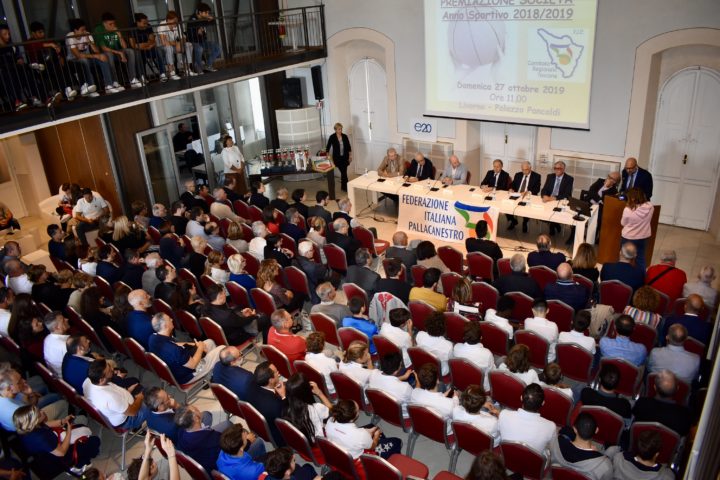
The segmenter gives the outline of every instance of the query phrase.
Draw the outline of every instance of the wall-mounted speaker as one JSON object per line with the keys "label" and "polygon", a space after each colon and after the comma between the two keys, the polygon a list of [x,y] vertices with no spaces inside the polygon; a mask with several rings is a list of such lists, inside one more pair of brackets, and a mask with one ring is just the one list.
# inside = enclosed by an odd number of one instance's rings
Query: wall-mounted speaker
{"label": "wall-mounted speaker", "polygon": [[287,78],[283,80],[282,86],[283,104],[284,108],[303,108],[302,93],[302,86],[300,78]]}
{"label": "wall-mounted speaker", "polygon": [[321,65],[311,67],[312,81],[314,94],[316,100],[320,100],[324,99],[322,76]]}

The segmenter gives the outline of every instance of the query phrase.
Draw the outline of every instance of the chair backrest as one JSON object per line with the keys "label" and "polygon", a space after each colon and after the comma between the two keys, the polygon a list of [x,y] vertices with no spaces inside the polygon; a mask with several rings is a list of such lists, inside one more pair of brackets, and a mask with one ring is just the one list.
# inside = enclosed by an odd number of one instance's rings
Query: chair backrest
{"label": "chair backrest", "polygon": [[492,437],[474,425],[468,422],[452,421],[451,424],[455,436],[457,448],[464,450],[474,456],[478,455],[485,450],[492,450],[494,441]]}
{"label": "chair backrest", "polygon": [[571,330],[575,313],[574,309],[561,300],[547,300],[548,308],[547,319],[557,325],[559,332],[567,332]]}
{"label": "chair backrest", "polygon": [[327,244],[322,247],[326,258],[328,267],[335,271],[344,275],[347,271],[348,266],[346,252],[335,244]]}
{"label": "chair backrest", "polygon": [[483,371],[475,364],[464,358],[451,358],[448,362],[453,385],[456,390],[463,391],[470,385],[483,385],[484,377]]}
{"label": "chair backrest", "polygon": [[153,300],[153,308],[156,313],[164,313],[171,318],[175,318],[175,314],[172,308],[162,299],[157,298]]}
{"label": "chair backrest", "polygon": [[200,317],[199,322],[200,326],[208,338],[214,341],[217,346],[225,346],[230,345],[222,328],[222,327],[209,317]]}
{"label": "chair backrest", "polygon": [[281,243],[282,248],[288,249],[295,255],[297,255],[297,244],[295,240],[286,233],[280,233]]}
{"label": "chair backrest", "polygon": [[147,358],[145,350],[141,344],[134,339],[129,337],[124,337],[123,342],[127,351],[129,354],[131,359],[139,366],[144,369],[148,371],[153,372],[154,370]]}
{"label": "chair backrest", "polygon": [[630,302],[633,292],[632,288],[619,280],[608,280],[600,282],[599,291],[599,299],[601,304],[610,305],[618,313],[622,312]]}
{"label": "chair backrest", "polygon": [[405,421],[402,414],[402,405],[394,397],[383,391],[378,389],[368,388],[365,392],[369,403],[372,407],[374,414],[390,424],[406,430]]}
{"label": "chair backrest", "polygon": [[453,247],[449,246],[442,246],[437,249],[438,255],[443,262],[451,271],[462,275],[465,269],[463,263],[464,257],[462,253]]}
{"label": "chair backrest", "polygon": [[204,292],[197,278],[189,269],[185,268],[178,269],[178,276],[182,279],[191,282],[195,285],[197,292],[200,293]]}
{"label": "chair backrest", "polygon": [[374,236],[371,231],[361,225],[356,227],[352,228],[352,235],[355,239],[359,241],[363,248],[366,248],[374,257],[378,255],[375,248],[375,240]]}
{"label": "chair backrest", "polygon": [[103,326],[102,329],[104,335],[114,350],[116,352],[126,357],[131,357],[124,343],[121,335],[110,326]]}
{"label": "chair backrest", "polygon": [[86,397],[80,395],[76,395],[73,401],[76,406],[83,410],[94,420],[101,425],[101,427],[108,429],[114,432],[123,431],[118,427],[114,427],[110,421],[92,404],[88,401]]}
{"label": "chair backrest", "polygon": [[403,475],[401,471],[379,455],[362,454],[360,458],[365,474],[366,478],[372,478],[392,480],[403,480]]}
{"label": "chair backrest", "polygon": [[554,480],[592,480],[592,478],[577,470],[575,470],[569,467],[565,467],[557,465],[551,465],[551,478]]}
{"label": "chair backrest", "polygon": [[182,235],[184,236],[180,237],[184,248],[186,253],[190,253],[193,251],[190,237],[187,235]]}
{"label": "chair backrest", "polygon": [[648,353],[657,345],[658,333],[655,327],[642,323],[636,323],[630,338],[634,342],[640,343],[644,345]]}
{"label": "chair backrest", "polygon": [[438,374],[442,371],[441,367],[441,363],[437,356],[421,347],[414,346],[416,347],[409,347],[407,351],[410,358],[413,366],[416,371],[426,363],[431,363],[437,366]]}
{"label": "chair backrest", "polygon": [[322,313],[310,313],[310,319],[315,331],[324,333],[326,342],[340,348],[341,344],[338,334],[338,330],[336,322],[330,317]]}
{"label": "chair backrest", "polygon": [[662,445],[658,457],[657,462],[663,464],[670,464],[681,442],[681,436],[673,430],[657,422],[635,422],[631,425],[630,432],[630,452],[637,452],[637,444],[640,434],[645,431],[654,431],[660,434],[662,440],[661,443]]}
{"label": "chair backrest", "polygon": [[316,459],[309,441],[305,435],[300,430],[287,420],[278,417],[275,421],[277,429],[287,445],[291,448],[306,461],[319,465],[320,463]]}
{"label": "chair backrest", "polygon": [[452,298],[452,293],[454,289],[457,282],[463,278],[461,275],[454,272],[449,272],[441,274],[440,280],[443,290],[444,295],[449,298]]}
{"label": "chair backrest", "polygon": [[706,345],[698,340],[692,337],[688,337],[684,343],[684,348],[689,352],[694,353],[701,357],[701,360],[705,355]]}
{"label": "chair backrest", "polygon": [[524,382],[519,379],[509,372],[500,370],[493,370],[489,372],[489,380],[493,399],[507,408],[516,410],[522,407],[521,396],[526,386]]}
{"label": "chair backrest", "polygon": [[454,343],[462,343],[466,325],[470,323],[470,320],[459,314],[454,312],[444,312],[443,317],[444,315],[446,326],[446,335],[449,340]]}
{"label": "chair backrest", "polygon": [[231,480],[230,478],[220,472],[216,470],[212,470],[211,475],[212,480]]}
{"label": "chair backrest", "polygon": [[149,226],[148,229],[148,233],[150,236],[152,240],[153,244],[158,245],[161,238],[161,234],[157,228],[153,226]]}
{"label": "chair backrest", "polygon": [[114,292],[111,286],[108,281],[103,278],[99,276],[95,276],[93,279],[95,284],[98,288],[102,297],[103,297],[110,302],[114,302]]}
{"label": "chair backrest", "polygon": [[509,258],[501,258],[497,260],[498,276],[504,276],[512,274],[512,270]]}
{"label": "chair backrest", "polygon": [[534,368],[543,369],[547,364],[547,358],[549,347],[549,342],[537,333],[529,330],[519,330],[515,332],[514,338],[516,344],[523,344],[529,347],[529,359],[531,364]]}
{"label": "chair backrest", "polygon": [[420,265],[412,265],[411,268],[411,273],[413,281],[413,286],[418,287],[423,287],[423,278],[425,270],[427,270],[427,267]]}
{"label": "chair backrest", "polygon": [[284,271],[286,276],[288,287],[291,290],[295,293],[302,293],[309,297],[311,294],[308,280],[305,272],[294,266],[285,267]]}
{"label": "chair backrest", "polygon": [[578,274],[573,274],[573,280],[578,283],[584,286],[588,294],[591,295],[595,287],[595,285],[593,281],[582,275]]}
{"label": "chair backrest", "polygon": [[336,391],[338,398],[344,400],[353,400],[359,405],[361,409],[364,409],[365,403],[362,386],[354,379],[340,371],[330,373],[331,379]]}
{"label": "chair backrest", "polygon": [[225,285],[227,289],[230,296],[230,300],[233,306],[243,308],[250,308],[251,304],[249,295],[247,291],[244,287],[233,281],[228,281]]}
{"label": "chair backrest", "polygon": [[250,295],[254,304],[255,304],[257,311],[264,314],[269,318],[272,314],[277,308],[274,300],[271,294],[260,288],[254,288],[250,290]]}
{"label": "chair backrest", "polygon": [[487,348],[496,356],[503,356],[507,355],[508,351],[509,336],[507,332],[491,322],[484,321],[479,323],[482,335],[482,344]]}
{"label": "chair backrest", "polygon": [[631,397],[635,397],[638,393],[642,378],[641,370],[637,367],[628,361],[620,358],[602,358],[600,362],[600,369],[602,369],[603,365],[611,363],[618,367],[620,371],[620,379],[616,389],[617,393]]}
{"label": "chair backrest", "polygon": [[194,480],[211,480],[209,473],[206,471],[204,467],[191,457],[179,450],[176,450],[176,458],[178,465],[182,467]]}
{"label": "chair backrest", "polygon": [[317,437],[316,442],[322,453],[325,459],[326,464],[332,469],[341,473],[345,478],[355,480],[360,480],[353,458],[346,450],[327,439],[323,437]]}
{"label": "chair backrest", "polygon": [[243,252],[241,254],[245,260],[246,264],[244,269],[251,275],[256,277],[259,269],[260,263],[256,257],[248,252]]}
{"label": "chair backrest", "polygon": [[81,334],[85,336],[95,345],[105,351],[110,351],[109,347],[105,343],[94,328],[83,318],[79,317],[74,323],[73,321],[73,326],[79,330]]}
{"label": "chair backrest", "polygon": [[528,272],[529,276],[535,280],[539,287],[541,291],[544,291],[546,286],[549,284],[555,283],[557,280],[557,273],[548,267],[543,265],[529,267]]}
{"label": "chair backrest", "polygon": [[397,345],[387,338],[380,335],[374,335],[372,339],[377,351],[379,357],[381,358],[386,355],[394,353],[402,355],[402,350]]}
{"label": "chair backrest", "polygon": [[247,211],[249,219],[251,223],[257,221],[263,221],[263,214],[261,209],[254,205],[249,205],[248,207],[248,211]]}
{"label": "chair backrest", "polygon": [[446,422],[440,414],[435,409],[420,405],[408,404],[407,408],[412,427],[414,433],[421,435],[448,447],[450,446],[447,434],[447,426]]}
{"label": "chair backrest", "polygon": [[217,399],[224,411],[234,416],[242,417],[242,413],[239,406],[239,399],[235,393],[230,390],[224,385],[216,383],[211,383],[210,386],[211,390]]}
{"label": "chair backrest", "polygon": [[176,310],[175,313],[178,321],[182,327],[191,337],[199,339],[204,337],[204,333],[197,319],[194,315],[189,312],[185,310]]}
{"label": "chair backrest", "polygon": [[342,346],[342,350],[346,350],[353,341],[359,341],[364,343],[369,344],[367,335],[364,333],[354,328],[350,327],[342,327],[338,329],[338,333]]}
{"label": "chair backrest", "polygon": [[591,414],[596,421],[598,429],[593,438],[597,441],[604,444],[615,445],[619,443],[622,432],[624,428],[624,421],[621,416],[605,407],[597,406],[584,405],[579,409],[579,413],[585,412]]}
{"label": "chair backrest", "polygon": [[184,391],[185,389],[177,380],[167,364],[167,363],[155,354],[151,352],[146,352],[147,361],[160,379],[175,387],[179,390]]}
{"label": "chair backrest", "polygon": [[[232,221],[228,218],[223,218],[219,220],[218,226],[220,230],[220,234],[223,238],[227,238],[228,234],[229,227]],[[224,249],[223,247],[223,251],[224,253]]]}
{"label": "chair backrest", "polygon": [[329,398],[331,397],[328,388],[324,375],[319,372],[307,362],[303,360],[296,360],[292,363],[295,369],[298,373],[302,373],[308,381],[312,381],[315,382],[325,395]]}
{"label": "chair backrest", "polygon": [[38,361],[33,364],[38,374],[46,385],[49,388],[53,389],[54,385],[56,382],[56,378],[54,373],[43,363]]}
{"label": "chair backrest", "polygon": [[476,303],[480,303],[480,314],[484,316],[488,308],[496,309],[498,300],[500,296],[499,291],[493,286],[485,282],[474,282],[471,284],[472,294],[472,301]]}
{"label": "chair backrest", "polygon": [[554,422],[557,425],[561,427],[567,425],[569,415],[573,405],[573,399],[558,389],[552,386],[543,386],[545,401],[540,410],[540,416]]}
{"label": "chair backrest", "polygon": [[525,478],[536,480],[541,480],[544,476],[545,470],[547,466],[548,460],[542,453],[538,452],[524,443],[503,441],[500,445],[501,452],[505,461],[505,467],[515,473],[520,474]]}
{"label": "chair backrest", "polygon": [[654,288],[653,289],[658,295],[660,300],[657,306],[652,312],[661,315],[666,315],[671,307],[669,295]]}
{"label": "chair backrest", "polygon": [[272,435],[270,428],[266,419],[254,406],[247,402],[240,400],[238,403],[243,417],[248,425],[249,429],[266,441],[276,445],[276,442]]}
{"label": "chair backrest", "polygon": [[260,348],[262,353],[278,370],[281,375],[286,378],[290,378],[295,371],[293,366],[290,363],[286,355],[275,347],[271,345],[261,345]]}
{"label": "chair backrest", "polygon": [[419,331],[425,331],[425,319],[436,310],[433,307],[426,303],[422,301],[416,300],[412,300],[408,302],[408,308],[410,311],[413,324],[414,328]]}
{"label": "chair backrest", "polygon": [[[673,398],[676,403],[680,405],[687,405],[690,394],[690,386],[684,381],[676,377],[677,388]],[[646,382],[646,391],[645,396],[650,397],[655,397],[657,393],[655,382],[657,376],[656,372],[648,374]]]}
{"label": "chair backrest", "polygon": [[241,223],[240,225],[242,232],[242,238],[248,242],[250,242],[254,237],[254,235],[251,227],[245,223]]}
{"label": "chair backrest", "polygon": [[365,308],[365,312],[368,312],[369,304],[368,296],[366,291],[356,284],[351,282],[343,283],[342,288],[348,300],[354,297],[358,297],[363,300],[363,304]]}
{"label": "chair backrest", "polygon": [[203,289],[203,291],[207,291],[207,289],[211,286],[219,286],[221,285],[217,282],[210,276],[206,274],[203,274],[200,278],[200,282]]}
{"label": "chair backrest", "polygon": [[578,344],[572,343],[558,343],[556,346],[556,358],[559,365],[564,376],[570,379],[584,383],[589,383],[591,379],[591,373],[593,361],[593,354]]}
{"label": "chair backrest", "polygon": [[233,202],[233,208],[236,214],[241,217],[245,219],[250,219],[250,214],[248,213],[249,207],[247,203],[242,200],[238,199]]}
{"label": "chair backrest", "polygon": [[492,258],[480,252],[469,252],[466,257],[468,262],[469,274],[476,280],[482,280],[490,282],[494,281],[494,276],[493,272],[494,262]]}
{"label": "chair backrest", "polygon": [[527,318],[531,318],[534,316],[532,312],[532,307],[534,300],[529,296],[522,292],[516,291],[514,292],[509,292],[506,294],[514,300],[515,304],[511,314],[511,318],[517,321],[523,321]]}

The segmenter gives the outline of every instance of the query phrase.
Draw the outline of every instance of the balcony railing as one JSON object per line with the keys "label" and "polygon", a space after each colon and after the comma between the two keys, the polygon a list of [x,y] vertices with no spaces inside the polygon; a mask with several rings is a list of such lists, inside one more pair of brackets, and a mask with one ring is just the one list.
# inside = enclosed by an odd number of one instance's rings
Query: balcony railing
{"label": "balcony railing", "polygon": [[[99,45],[102,35],[91,32],[63,37],[0,45],[0,133],[79,114],[93,109],[104,108],[294,64],[326,56],[324,5],[212,18],[200,23],[189,21],[168,24],[163,21],[149,22],[155,37],[150,37],[136,27],[116,30],[124,40],[123,54],[103,52]],[[79,57],[75,54],[91,41],[95,42]]]}

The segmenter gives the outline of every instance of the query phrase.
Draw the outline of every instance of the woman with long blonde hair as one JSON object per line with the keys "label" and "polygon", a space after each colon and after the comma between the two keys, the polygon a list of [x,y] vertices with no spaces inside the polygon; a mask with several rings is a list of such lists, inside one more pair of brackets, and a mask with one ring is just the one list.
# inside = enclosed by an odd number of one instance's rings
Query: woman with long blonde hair
{"label": "woman with long blonde hair", "polygon": [[276,307],[280,308],[284,308],[289,312],[293,312],[302,308],[306,295],[298,293],[298,294],[284,288],[277,282],[276,278],[280,273],[280,264],[274,259],[266,259],[261,262],[258,272],[257,279],[257,283],[258,287],[269,293],[273,297]]}
{"label": "woman with long blonde hair", "polygon": [[148,234],[140,227],[135,223],[130,221],[126,216],[122,215],[113,220],[113,230],[111,243],[117,247],[121,254],[124,254],[125,250],[129,248],[137,250],[139,254],[143,253],[151,246],[152,242]]}

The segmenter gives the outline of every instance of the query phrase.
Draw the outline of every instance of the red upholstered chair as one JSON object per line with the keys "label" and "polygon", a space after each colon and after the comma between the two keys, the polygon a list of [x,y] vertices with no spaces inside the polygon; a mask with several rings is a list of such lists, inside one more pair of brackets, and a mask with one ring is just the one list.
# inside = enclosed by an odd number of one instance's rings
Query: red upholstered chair
{"label": "red upholstered chair", "polygon": [[114,352],[129,359],[130,355],[124,343],[121,335],[110,326],[102,326],[103,334],[110,344]]}
{"label": "red upholstered chair", "polygon": [[442,246],[437,249],[438,255],[443,262],[451,271],[461,275],[467,274],[464,264],[464,257],[462,253],[453,247],[449,246]]}
{"label": "red upholstered chair", "polygon": [[567,332],[572,330],[572,324],[575,314],[574,309],[565,303],[559,300],[550,300],[547,301],[549,309],[548,308],[547,319],[557,324],[559,332]]}
{"label": "red upholstered chair", "polygon": [[280,233],[281,240],[281,244],[282,248],[285,248],[293,252],[294,255],[297,255],[297,243],[293,238],[288,235],[284,233]]}
{"label": "red upholstered chair", "polygon": [[663,316],[667,314],[671,306],[670,304],[670,300],[668,295],[658,290],[653,288],[659,296],[660,300],[657,306],[653,312]]}
{"label": "red upholstered chair", "polygon": [[250,226],[244,223],[241,223],[240,226],[241,226],[242,234],[242,238],[248,242],[250,242],[254,236],[252,229]]}
{"label": "red upholstered chair", "polygon": [[286,444],[291,448],[307,462],[312,462],[316,467],[320,468],[326,461],[322,456],[319,448],[313,449],[308,439],[300,430],[287,420],[278,417],[275,421],[275,425],[282,436]]}
{"label": "red upholstered chair", "polygon": [[148,362],[162,382],[174,387],[185,395],[185,402],[186,402],[202,390],[208,383],[208,377],[202,377],[194,381],[188,383],[182,384],[177,381],[173,373],[165,362],[152,352],[146,352]]}
{"label": "red upholstered chair", "polygon": [[401,355],[402,355],[402,349],[397,346],[397,345],[387,338],[380,335],[373,335],[373,342],[376,348],[378,356],[381,358],[386,355],[395,353]]}
{"label": "red upholstered chair", "polygon": [[453,473],[456,469],[457,460],[463,449],[475,457],[486,450],[492,450],[494,441],[492,437],[478,428],[474,425],[466,422],[452,421],[451,423],[456,441],[452,454],[450,469]]}
{"label": "red upholstered chair", "polygon": [[540,410],[540,415],[545,418],[553,422],[560,427],[567,425],[569,415],[573,405],[573,399],[565,394],[557,388],[550,386],[543,386],[545,401]]}
{"label": "red upholstered chair", "polygon": [[333,399],[337,396],[334,394],[330,394],[324,375],[319,372],[304,360],[294,360],[293,365],[295,371],[304,375],[307,380],[315,382],[318,386],[328,398]]}
{"label": "red upholstered chair", "polygon": [[548,267],[543,265],[538,266],[529,267],[528,272],[529,276],[535,280],[539,287],[541,291],[544,291],[546,286],[549,284],[555,283],[557,280],[557,273]]}
{"label": "red upholstered chair", "polygon": [[190,238],[188,235],[184,235],[181,237],[182,244],[184,248],[186,253],[190,253],[193,251]]}
{"label": "red upholstered chair", "polygon": [[142,345],[134,339],[126,336],[123,340],[125,347],[130,357],[139,368],[139,378],[142,382],[143,373],[147,372],[154,373],[154,369],[147,359],[146,351]]}
{"label": "red upholstered chair", "polygon": [[342,346],[338,334],[338,330],[336,322],[330,317],[322,313],[310,313],[310,319],[315,331],[324,333],[325,337],[325,341],[339,348]]}
{"label": "red upholstered chair", "polygon": [[230,390],[224,385],[215,383],[211,383],[210,386],[211,390],[217,399],[224,411],[230,416],[236,416],[242,418],[242,413],[239,406],[239,399],[235,393]]}
{"label": "red upholstered chair", "polygon": [[178,321],[183,328],[191,337],[199,339],[204,338],[204,333],[196,317],[190,313],[185,310],[175,310],[176,317]]}
{"label": "red upholstered chair", "polygon": [[428,269],[421,265],[413,265],[411,268],[411,273],[413,281],[413,286],[418,287],[423,287],[423,280],[424,272]]}
{"label": "red upholstered chair", "polygon": [[280,374],[287,379],[291,377],[295,372],[294,368],[290,363],[286,355],[274,346],[270,345],[260,345],[261,354],[277,368]]}
{"label": "red upholstered chair", "polygon": [[530,363],[534,368],[543,369],[547,364],[547,358],[549,347],[548,341],[543,337],[533,331],[527,330],[517,330],[514,336],[516,344],[523,344],[529,347],[529,357]]}
{"label": "red upholstered chair", "polygon": [[534,316],[532,312],[533,299],[531,297],[524,293],[516,291],[517,292],[508,292],[507,295],[511,297],[516,302],[511,315],[511,318],[520,322],[521,322],[528,318],[532,318]]}
{"label": "red upholstered chair", "polygon": [[684,348],[689,352],[699,355],[702,359],[705,355],[706,349],[706,345],[698,340],[692,337],[688,337],[684,343]]}
{"label": "red upholstered chair", "polygon": [[554,480],[592,480],[592,478],[579,471],[575,470],[571,468],[557,465],[551,465],[551,478]]}
{"label": "red upholstered chair", "polygon": [[619,445],[620,437],[624,428],[624,421],[621,416],[605,407],[597,406],[584,405],[579,408],[579,413],[585,412],[591,414],[597,423],[598,430],[593,437],[596,441],[606,445]]}
{"label": "red upholstered chair", "polygon": [[257,276],[258,271],[260,263],[256,257],[248,252],[243,252],[245,253],[241,253],[246,262],[245,269],[247,273],[253,276]]}
{"label": "red upholstered chair", "polygon": [[449,340],[454,343],[462,343],[466,325],[470,323],[470,320],[463,316],[454,312],[444,312],[443,314],[446,324],[446,335]]}
{"label": "red upholstered chair", "polygon": [[376,239],[370,230],[362,226],[352,228],[352,236],[360,242],[363,248],[367,248],[374,257],[381,255],[389,248],[390,244],[385,240]]}
{"label": "red upholstered chair", "polygon": [[248,216],[247,218],[251,221],[249,222],[252,223],[256,221],[263,221],[263,217],[262,210],[256,206],[254,205],[249,205],[247,210]]}
{"label": "red upholstered chair", "polygon": [[194,480],[211,480],[209,473],[198,462],[188,455],[179,450],[176,450],[176,458],[178,465],[182,467],[189,475]]}
{"label": "red upholstered chair", "polygon": [[582,275],[578,274],[573,274],[573,280],[578,283],[584,286],[589,295],[593,293],[594,287],[594,282],[586,277]]}
{"label": "red upholstered chair", "polygon": [[442,368],[441,361],[432,353],[420,347],[414,346],[416,347],[409,347],[407,351],[413,366],[416,370],[426,363],[431,363],[437,366],[438,375],[441,375],[440,382],[447,385],[451,379],[449,374],[446,376],[442,376]]}
{"label": "red upholstered chair", "polygon": [[367,335],[360,331],[354,328],[350,327],[342,327],[338,329],[338,333],[342,346],[342,350],[346,350],[352,342],[357,341],[367,344],[369,344]]}
{"label": "red upholstered chair", "polygon": [[522,407],[521,398],[523,392],[526,386],[524,382],[520,380],[511,373],[507,371],[497,370],[493,370],[489,372],[489,381],[491,388],[493,399],[505,407],[516,410]]}
{"label": "red upholstered chair", "polygon": [[657,345],[658,333],[656,329],[649,325],[641,323],[636,323],[632,333],[630,337],[631,341],[643,344],[645,347],[648,353]]}
{"label": "red upholstered chair", "polygon": [[491,282],[494,280],[494,276],[493,272],[494,262],[492,258],[480,252],[469,252],[466,257],[469,269],[469,273],[472,278],[477,281],[481,280]]}
{"label": "red upholstered chair", "polygon": [[237,199],[233,203],[233,208],[236,214],[241,217],[245,219],[250,219],[249,208],[248,204],[242,200]]}
{"label": "red upholstered chair", "polygon": [[503,441],[500,446],[505,463],[505,467],[515,473],[521,474],[525,478],[536,480],[542,480],[549,465],[549,459],[542,453],[535,450],[524,443]]}
{"label": "red upholstered chair", "polygon": [[510,263],[510,259],[508,258],[502,258],[497,260],[498,274],[500,276],[504,276],[509,275],[512,273],[512,269]]}
{"label": "red upholstered chair", "polygon": [[392,396],[381,390],[369,388],[365,392],[369,403],[372,407],[374,415],[390,424],[403,429],[406,433],[410,431],[411,423],[409,418],[404,418],[402,412],[402,404]]}
{"label": "red upholstered chair", "polygon": [[453,453],[455,442],[454,435],[448,435],[447,430],[447,423],[437,411],[431,408],[419,405],[408,404],[407,408],[411,423],[411,430],[408,439],[408,444],[406,454],[412,457],[415,445],[418,437],[422,436],[440,444],[444,445],[450,456],[449,461],[449,466],[452,467]]}
{"label": "red upholstered chair", "polygon": [[365,308],[365,312],[368,313],[369,303],[367,292],[355,283],[349,282],[351,283],[343,283],[342,288],[348,300],[354,297],[359,297],[363,300],[363,304]]}
{"label": "red upholstered chair", "polygon": [[224,255],[226,259],[231,257],[232,255],[239,254],[238,250],[232,245],[226,243],[223,247],[223,255]]}
{"label": "red upholstered chair", "polygon": [[419,331],[425,331],[425,319],[431,314],[435,312],[435,309],[427,303],[417,300],[412,300],[408,302],[408,307],[410,311],[413,324],[414,328]]}
{"label": "red upholstered chair", "polygon": [[254,406],[247,402],[240,400],[239,405],[241,411],[250,431],[255,433],[264,440],[276,447],[277,446],[276,441],[272,436],[269,426],[265,418]]}
{"label": "red upholstered chair", "polygon": [[283,212],[277,209],[274,209],[273,214],[274,222],[278,225],[282,225],[286,220],[285,216]]}
{"label": "red upholstered chair", "polygon": [[440,280],[443,290],[444,295],[448,298],[452,298],[452,293],[457,282],[463,278],[462,276],[454,272],[442,273]]}
{"label": "red upholstered chair", "polygon": [[227,238],[228,234],[229,227],[232,221],[228,218],[222,218],[219,223],[218,225],[220,230],[220,234],[223,238]]}
{"label": "red upholstered chair", "polygon": [[212,470],[211,472],[211,476],[212,480],[231,480],[230,478],[220,472],[216,470]]}
{"label": "red upholstered chair", "polygon": [[558,363],[564,376],[573,380],[584,383],[589,384],[592,378],[592,374],[593,354],[588,351],[578,344],[572,343],[558,343],[556,347],[557,364]]}
{"label": "red upholstered chair", "polygon": [[306,274],[301,270],[295,266],[285,267],[284,271],[286,276],[288,287],[291,290],[295,293],[302,293],[309,297],[311,296],[309,284]]}
{"label": "red upholstered chair", "polygon": [[322,247],[326,258],[328,267],[341,274],[345,275],[347,271],[348,267],[346,252],[335,244],[327,244]]}
{"label": "red upholstered chair", "polygon": [[213,279],[213,278],[208,275],[205,274],[200,277],[200,282],[203,289],[203,291],[207,291],[207,289],[211,286],[216,286],[220,287],[220,284]]}
{"label": "red upholstered chair", "polygon": [[[49,389],[55,390],[55,386],[58,379],[52,371],[43,363],[38,361],[33,364],[38,374]],[[70,396],[67,400],[71,403],[77,393],[71,388]]]}
{"label": "red upholstered chair", "polygon": [[[214,341],[216,345],[220,346],[222,345],[227,346],[229,343],[222,327],[209,317],[200,317],[199,323],[205,334],[208,338]],[[249,339],[238,345],[234,345],[242,352],[246,350],[254,348],[254,344],[252,339]]]}
{"label": "red upholstered chair", "polygon": [[507,355],[508,351],[509,337],[507,332],[494,324],[489,322],[484,321],[479,323],[482,335],[482,344],[487,348],[496,356],[503,356]]}
{"label": "red upholstered chair", "polygon": [[662,439],[662,443],[657,462],[663,464],[670,464],[674,461],[681,443],[681,436],[673,430],[657,422],[635,422],[631,425],[630,432],[630,452],[637,452],[637,445],[640,434],[646,431],[654,431],[659,433]]}
{"label": "red upholstered chair", "polygon": [[154,299],[152,306],[155,313],[164,313],[171,318],[175,318],[175,313],[171,307],[162,299]]}
{"label": "red upholstered chair", "polygon": [[603,365],[610,363],[618,367],[620,371],[620,380],[618,385],[616,388],[617,393],[633,398],[638,396],[642,379],[642,370],[626,360],[619,358],[602,358],[600,362],[600,369],[602,369]]}
{"label": "red upholstered chair", "polygon": [[631,287],[620,281],[616,280],[600,281],[599,294],[600,304],[611,305],[616,312],[621,313],[628,304],[629,306],[633,291]]}
{"label": "red upholstered chair", "polygon": [[178,275],[181,279],[192,282],[195,286],[198,293],[202,295],[203,290],[198,280],[194,274],[190,270],[186,268],[182,268],[178,270]]}
{"label": "red upholstered chair", "polygon": [[441,471],[436,474],[433,478],[433,480],[463,480],[464,478],[465,477],[460,477],[452,473],[445,471]]}
{"label": "red upholstered chair", "polygon": [[330,372],[331,379],[336,391],[338,398],[342,400],[351,400],[356,402],[362,410],[369,413],[372,412],[372,406],[366,403],[363,388],[358,382],[341,371]]}
{"label": "red upholstered chair", "polygon": [[[687,405],[688,403],[690,392],[690,386],[684,381],[676,377],[677,389],[673,398],[676,403],[680,405]],[[646,386],[646,391],[645,396],[650,397],[655,397],[657,394],[655,382],[658,373],[651,373],[647,375]]]}
{"label": "red upholstered chair", "polygon": [[360,458],[367,478],[389,480],[403,480],[408,477],[421,478],[425,479],[429,476],[429,471],[427,466],[420,462],[407,456],[400,454],[394,454],[387,460],[377,455],[363,454]]}
{"label": "red upholstered chair", "polygon": [[367,479],[363,471],[362,475],[358,472],[358,468],[362,468],[362,464],[358,461],[357,463],[353,460],[352,456],[343,448],[337,445],[324,437],[316,437],[316,442],[325,460],[326,465],[335,471],[340,472],[345,479],[354,480]]}
{"label": "red upholstered chair", "polygon": [[110,302],[114,302],[114,292],[110,284],[103,278],[99,276],[96,276],[92,279],[99,290],[102,297],[103,297]]}
{"label": "red upholstered chair", "polygon": [[229,281],[225,285],[228,291],[230,298],[230,302],[233,306],[241,308],[251,308],[251,303],[249,295],[246,289],[237,283],[233,281]]}
{"label": "red upholstered chair", "polygon": [[482,386],[484,381],[484,374],[482,370],[473,363],[466,359],[462,358],[452,358],[448,360],[452,384],[456,390],[463,391],[470,385],[478,385]]}
{"label": "red upholstered chair", "polygon": [[106,352],[111,352],[111,347],[106,344],[98,334],[94,327],[91,326],[86,320],[80,317],[73,324],[79,331],[79,333],[85,336],[95,345]]}
{"label": "red upholstered chair", "polygon": [[115,254],[115,262],[120,266],[121,266],[125,263],[125,259],[123,253],[113,244],[108,244],[108,246]]}
{"label": "red upholstered chair", "polygon": [[161,235],[159,231],[156,227],[150,226],[148,228],[148,233],[150,236],[152,240],[153,244],[158,245],[161,238]]}
{"label": "red upholstered chair", "polygon": [[277,307],[273,298],[269,293],[264,290],[260,288],[254,288],[250,290],[250,295],[254,304],[255,304],[257,311],[266,315],[270,317]]}
{"label": "red upholstered chair", "polygon": [[497,289],[493,286],[485,282],[474,282],[471,284],[472,294],[472,301],[476,303],[479,302],[480,306],[479,308],[481,315],[485,315],[487,309],[491,308],[495,310],[500,295]]}

